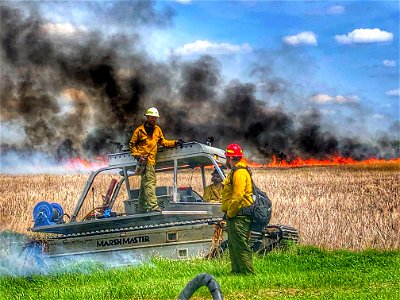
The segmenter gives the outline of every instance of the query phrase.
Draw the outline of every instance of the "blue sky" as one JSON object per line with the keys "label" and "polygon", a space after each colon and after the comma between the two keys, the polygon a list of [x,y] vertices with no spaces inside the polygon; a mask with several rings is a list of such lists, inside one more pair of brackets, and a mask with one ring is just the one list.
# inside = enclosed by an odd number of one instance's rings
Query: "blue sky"
{"label": "blue sky", "polygon": [[[42,29],[48,32],[50,37],[68,36],[79,42],[82,35],[95,32],[105,40],[124,35],[132,49],[143,51],[151,60],[168,63],[176,59],[180,61],[194,61],[202,55],[213,55],[220,63],[222,78],[226,85],[232,80],[254,84],[257,88],[257,98],[270,107],[279,107],[290,113],[299,113],[315,109],[322,113],[324,125],[345,137],[350,135],[374,139],[383,134],[399,137],[399,111],[399,68],[400,64],[399,49],[399,1],[199,1],[181,0],[174,1],[135,2],[131,1],[71,1],[51,2],[45,1],[7,2],[11,5],[39,13],[43,22]],[[23,135],[12,121],[2,123],[1,139],[6,142],[18,137],[22,139]],[[278,93],[266,92],[270,81],[283,89]]]}
{"label": "blue sky", "polygon": [[160,24],[141,23],[130,9],[132,2],[84,2],[42,3],[41,10],[53,24],[69,24],[89,30],[96,29],[107,35],[123,33],[128,35],[139,31],[143,39],[143,49],[157,60],[168,60],[173,56],[189,60],[205,54],[214,55],[221,63],[225,82],[232,79],[256,83],[260,79],[250,75],[254,65],[261,64],[268,66],[268,77],[291,83],[290,96],[298,100],[292,102],[280,99],[264,99],[271,105],[284,105],[287,110],[295,110],[316,107],[335,125],[340,126],[344,118],[363,119],[364,123],[353,122],[354,127],[367,128],[370,134],[378,130],[387,130],[399,117],[399,3],[395,1],[349,1],[345,2],[327,1],[166,1],[154,2],[160,20]]}
{"label": "blue sky", "polygon": [[[228,43],[234,45],[248,45],[251,49],[251,53],[243,47],[243,61],[258,51],[272,52],[277,65],[274,71],[279,77],[304,85],[305,96],[319,94],[333,97],[319,97],[329,103],[339,103],[335,97],[344,96],[371,107],[377,115],[398,119],[399,115],[398,101],[399,97],[399,2],[372,2],[368,1],[346,2],[327,2],[301,1],[273,2],[269,1],[237,2],[204,1],[202,2],[191,2],[186,5],[175,5],[177,13],[171,35],[172,48],[184,49],[184,45],[192,43],[197,40],[204,40],[214,44]],[[246,72],[239,74],[244,81]],[[291,67],[290,63],[302,65]],[[350,37],[358,33],[359,37]]]}

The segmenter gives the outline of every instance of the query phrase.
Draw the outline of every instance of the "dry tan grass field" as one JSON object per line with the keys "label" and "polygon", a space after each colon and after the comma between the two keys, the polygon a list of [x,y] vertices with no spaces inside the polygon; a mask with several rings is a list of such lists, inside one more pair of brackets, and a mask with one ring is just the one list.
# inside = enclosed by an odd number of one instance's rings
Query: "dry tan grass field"
{"label": "dry tan grass field", "polygon": [[[286,224],[296,227],[301,235],[301,243],[327,248],[340,248],[358,250],[367,248],[388,249],[400,249],[400,165],[397,161],[378,164],[278,169],[262,169],[253,170],[254,181],[263,190],[267,192],[273,202],[273,211],[272,224]],[[0,175],[0,231],[8,230],[24,233],[33,225],[32,209],[38,201],[59,202],[67,214],[71,214],[87,180],[88,174],[82,175]],[[102,201],[100,196],[106,193],[111,178],[118,178],[118,175],[109,174],[96,178],[93,189],[89,192],[84,211],[88,211]],[[121,212],[126,194],[123,187],[117,199],[115,209]],[[192,176],[190,180],[195,191],[200,189],[200,179],[190,174],[184,174],[182,178]],[[157,176],[159,185],[171,185],[165,175],[161,174]],[[131,184],[138,185],[138,178],[133,178]]]}

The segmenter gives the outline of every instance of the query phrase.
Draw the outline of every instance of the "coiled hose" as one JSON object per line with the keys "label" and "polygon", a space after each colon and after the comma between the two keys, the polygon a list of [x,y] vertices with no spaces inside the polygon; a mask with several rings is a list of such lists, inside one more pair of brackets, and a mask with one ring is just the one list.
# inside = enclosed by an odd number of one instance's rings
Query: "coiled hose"
{"label": "coiled hose", "polygon": [[179,300],[189,300],[196,290],[202,286],[206,286],[209,290],[212,295],[212,299],[215,300],[223,300],[221,289],[219,284],[212,275],[204,273],[198,275],[188,283],[179,295]]}

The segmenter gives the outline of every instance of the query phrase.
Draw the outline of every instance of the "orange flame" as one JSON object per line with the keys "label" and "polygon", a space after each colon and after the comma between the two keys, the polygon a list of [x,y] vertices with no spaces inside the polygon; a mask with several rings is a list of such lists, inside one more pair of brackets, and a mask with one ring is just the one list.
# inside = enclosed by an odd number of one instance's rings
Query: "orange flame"
{"label": "orange flame", "polygon": [[[324,159],[324,160],[312,158],[308,159],[303,159],[298,157],[293,160],[289,161],[279,159],[275,156],[272,157],[272,162],[264,164],[248,161],[249,165],[253,168],[289,168],[293,167],[316,166],[332,166],[339,165],[372,164],[389,162],[398,163],[400,166],[400,158],[395,158],[387,160],[373,157],[365,160],[359,161],[349,158],[337,156],[334,156],[329,159]],[[65,162],[66,167],[70,170],[91,171],[104,167],[108,166],[108,160],[107,156],[98,156],[93,160],[89,161],[81,158],[71,158]],[[206,167],[213,168],[213,166],[208,166]]]}
{"label": "orange flame", "polygon": [[65,163],[66,167],[70,170],[82,170],[86,171],[95,170],[100,168],[105,167],[108,165],[108,160],[107,156],[97,156],[91,161],[86,160],[81,158],[72,158],[68,159]]}
{"label": "orange flame", "polygon": [[315,166],[327,166],[344,165],[367,164],[372,164],[388,162],[400,163],[400,158],[395,158],[387,160],[383,159],[379,159],[374,157],[364,160],[360,161],[355,160],[351,158],[342,157],[338,156],[334,156],[329,159],[314,159],[316,158],[304,159],[298,157],[293,160],[289,161],[279,159],[275,156],[272,157],[272,162],[264,164],[262,164],[251,162],[249,163],[251,167],[257,168],[264,167],[274,167],[274,168],[278,167],[287,168],[292,167]]}

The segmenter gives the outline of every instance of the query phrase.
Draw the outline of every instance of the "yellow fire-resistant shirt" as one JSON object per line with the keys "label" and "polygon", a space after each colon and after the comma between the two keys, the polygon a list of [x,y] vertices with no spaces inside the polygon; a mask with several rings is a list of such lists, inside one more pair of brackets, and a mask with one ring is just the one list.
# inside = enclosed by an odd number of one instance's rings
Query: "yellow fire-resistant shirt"
{"label": "yellow fire-resistant shirt", "polygon": [[221,184],[219,189],[214,183],[212,183],[204,189],[204,191],[203,198],[205,202],[212,202],[216,203],[217,202],[221,202],[221,192],[223,187]]}
{"label": "yellow fire-resistant shirt", "polygon": [[[234,173],[232,178],[231,172],[226,178],[223,183],[224,187],[222,191],[222,203],[221,210],[226,213],[228,217],[232,218],[238,213],[241,208],[249,206],[253,203],[252,192],[252,183],[251,178],[249,173],[246,169],[242,169],[238,168]],[[246,167],[247,165],[246,161],[242,158],[234,167]]]}
{"label": "yellow fire-resistant shirt", "polygon": [[132,156],[148,156],[147,163],[149,165],[155,165],[155,157],[157,153],[157,144],[161,145],[168,148],[176,147],[176,140],[166,140],[163,134],[161,129],[158,125],[154,125],[154,131],[152,137],[148,136],[146,132],[143,124],[136,128],[129,143],[130,149]]}

